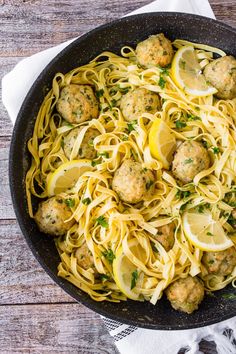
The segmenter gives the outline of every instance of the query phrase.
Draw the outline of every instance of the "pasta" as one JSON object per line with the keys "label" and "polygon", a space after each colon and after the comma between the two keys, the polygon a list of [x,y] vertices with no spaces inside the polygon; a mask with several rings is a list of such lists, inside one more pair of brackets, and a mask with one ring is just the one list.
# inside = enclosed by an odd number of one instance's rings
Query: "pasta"
{"label": "pasta", "polygon": [[[36,121],[32,138],[28,141],[28,148],[33,160],[26,176],[26,186],[29,214],[33,218],[32,196],[43,200],[50,197],[47,188],[50,176],[63,164],[78,159],[78,152],[91,129],[95,131],[95,137],[90,142],[97,155],[91,161],[92,169],[84,172],[70,190],[60,193],[58,197],[71,209],[71,215],[67,220],[75,220],[66,233],[55,238],[55,242],[61,261],[58,267],[58,275],[66,279],[85,292],[96,301],[108,301],[117,302],[128,299],[114,275],[113,262],[118,259],[121,250],[131,266],[131,288],[139,301],[147,300],[154,304],[161,298],[164,290],[172,283],[180,278],[200,276],[207,291],[216,291],[235,281],[236,269],[226,276],[207,273],[206,268],[202,262],[203,251],[193,245],[184,232],[182,214],[193,209],[200,215],[205,211],[210,212],[234,242],[234,224],[230,222],[235,205],[236,183],[236,98],[229,100],[216,99],[213,95],[198,97],[189,95],[176,85],[169,67],[154,66],[144,67],[138,63],[135,50],[127,46],[123,46],[120,56],[110,52],[103,52],[89,63],[74,69],[67,74],[57,73],[53,79],[52,86],[41,106]],[[191,183],[182,184],[170,170],[163,168],[162,162],[152,156],[149,145],[149,135],[153,122],[159,118],[167,124],[177,142],[199,141],[207,150],[211,164],[195,175]],[[69,85],[89,85],[95,92],[99,107],[98,116],[78,123],[68,123],[58,111],[58,102],[62,89]],[[133,203],[128,203],[119,198],[119,192],[112,187],[112,180],[125,159],[139,163],[145,174],[150,170],[153,177],[146,184],[143,200]],[[125,120],[120,105],[123,96],[139,87],[159,96],[159,107],[153,111],[149,106],[133,120]],[[214,54],[226,56],[222,50],[177,39],[172,44],[175,50],[187,45],[193,46],[202,70],[213,61]],[[156,237],[161,229],[164,234],[173,233],[172,243],[167,245]],[[76,129],[69,151],[65,155],[65,138]],[[86,257],[92,262],[88,267],[82,267],[79,257]],[[136,189],[140,188],[136,179]],[[80,252],[84,244],[87,248]],[[141,98],[136,103],[137,108]]]}

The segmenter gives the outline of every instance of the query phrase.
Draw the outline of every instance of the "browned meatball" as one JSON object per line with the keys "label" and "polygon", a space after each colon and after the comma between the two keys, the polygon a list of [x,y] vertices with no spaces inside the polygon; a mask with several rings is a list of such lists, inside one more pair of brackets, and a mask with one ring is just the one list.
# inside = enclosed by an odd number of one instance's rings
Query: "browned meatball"
{"label": "browned meatball", "polygon": [[136,54],[138,62],[143,66],[150,67],[160,65],[158,66],[164,67],[170,64],[172,60],[174,52],[170,40],[165,37],[163,33],[158,34],[150,36],[150,37],[143,41],[139,43],[136,48]]}
{"label": "browned meatball", "polygon": [[[91,128],[89,128],[86,132],[85,134],[82,142],[79,149],[78,154],[75,158],[76,159],[84,158],[87,159],[92,159],[96,158],[97,152],[94,148],[93,145],[93,140],[100,134],[98,130]],[[69,159],[76,140],[82,128],[73,128],[64,138],[64,151],[67,158]]]}
{"label": "browned meatball", "polygon": [[112,188],[120,197],[124,202],[131,203],[137,203],[145,199],[153,189],[154,181],[154,176],[152,171],[142,168],[142,166],[139,162],[135,162],[127,158],[122,164],[116,171],[112,183]]}
{"label": "browned meatball", "polygon": [[39,204],[39,206],[34,218],[40,230],[45,233],[50,235],[57,236],[63,235],[71,228],[75,221],[73,220],[66,222],[72,215],[71,209],[68,207],[63,199],[59,197],[52,197],[47,200]]}
{"label": "browned meatball", "polygon": [[187,276],[186,278],[181,278],[175,281],[167,288],[166,293],[168,299],[171,303],[172,307],[177,310],[190,314],[194,311],[197,310],[199,305],[202,301],[204,297],[204,287],[201,281],[196,277]]}
{"label": "browned meatball", "polygon": [[236,98],[236,59],[232,56],[227,56],[220,58],[213,61],[206,66],[204,70],[204,74],[208,82],[215,87],[218,91],[216,94],[217,97],[221,99],[231,99]]}
{"label": "browned meatball", "polygon": [[153,114],[157,112],[159,110],[160,106],[159,98],[157,94],[146,89],[142,88],[138,88],[126,94],[121,98],[120,107],[124,117],[126,121],[133,121],[140,117],[141,113],[147,112]]}
{"label": "browned meatball", "polygon": [[86,243],[85,241],[77,250],[76,249],[75,256],[76,256],[78,265],[82,268],[86,270],[87,270],[90,268],[96,269],[95,268],[93,256]]}
{"label": "browned meatball", "polygon": [[232,273],[233,270],[236,265],[236,251],[235,247],[231,247],[231,248],[218,252],[206,252],[204,253],[202,258],[202,262],[206,269],[209,275],[210,274],[215,274],[221,276],[226,276]]}
{"label": "browned meatball", "polygon": [[180,145],[176,152],[172,165],[172,171],[176,178],[185,183],[191,182],[197,174],[204,170],[209,168],[210,164],[210,159],[207,151],[202,145],[202,144],[196,141],[186,141]]}
{"label": "browned meatball", "polygon": [[155,237],[156,240],[161,243],[161,244],[167,252],[172,248],[174,244],[175,239],[174,237],[175,225],[173,222],[169,224],[163,226],[158,229],[158,233]]}
{"label": "browned meatball", "polygon": [[95,96],[92,88],[88,85],[81,85],[71,84],[66,86],[61,90],[59,98],[56,105],[57,110],[61,115],[64,119],[70,123],[75,124],[79,123],[95,118],[97,118],[99,113],[98,104],[97,100]]}

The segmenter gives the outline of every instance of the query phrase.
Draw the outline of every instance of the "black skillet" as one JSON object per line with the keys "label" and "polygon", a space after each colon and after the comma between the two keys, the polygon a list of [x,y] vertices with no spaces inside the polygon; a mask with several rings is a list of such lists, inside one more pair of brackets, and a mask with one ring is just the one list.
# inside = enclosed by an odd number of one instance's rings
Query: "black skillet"
{"label": "black skillet", "polygon": [[87,295],[65,280],[57,277],[57,266],[60,261],[52,238],[39,232],[34,222],[29,216],[27,210],[24,180],[30,161],[26,145],[27,141],[32,135],[35,119],[40,106],[47,91],[50,87],[54,75],[58,72],[66,73],[76,67],[87,63],[104,50],[108,50],[118,53],[123,45],[135,45],[150,35],[162,32],[171,40],[179,38],[210,45],[223,49],[228,54],[236,56],[236,30],[215,20],[193,15],[177,13],[150,13],[123,18],[95,29],[76,40],[55,57],[39,76],[31,88],[19,112],[13,133],[10,152],[9,169],[11,193],[16,216],[24,236],[31,250],[41,265],[54,281],[77,301],[82,303],[91,309],[105,316],[124,323],[146,328],[168,330],[193,328],[212,324],[227,319],[236,315],[236,301],[230,300],[221,295],[232,293],[233,289],[230,285],[225,289],[216,293],[214,297],[206,296],[198,311],[190,315],[183,314],[172,309],[165,297],[154,306],[147,302],[143,303],[132,301],[123,302],[116,304],[105,302],[96,302],[91,299]]}

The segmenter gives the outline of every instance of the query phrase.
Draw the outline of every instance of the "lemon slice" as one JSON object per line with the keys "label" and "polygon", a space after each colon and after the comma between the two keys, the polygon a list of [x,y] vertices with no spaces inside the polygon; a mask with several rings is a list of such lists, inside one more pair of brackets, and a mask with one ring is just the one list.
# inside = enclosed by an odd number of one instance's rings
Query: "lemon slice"
{"label": "lemon slice", "polygon": [[192,212],[185,212],[183,216],[183,228],[186,235],[190,242],[195,246],[204,251],[214,252],[218,251],[222,251],[232,246],[233,242],[229,239],[220,223],[212,218],[211,213],[201,214]]}
{"label": "lemon slice", "polygon": [[[129,298],[135,300],[141,300],[139,293],[136,292],[136,285],[131,290],[132,284],[132,279],[137,272],[137,266],[131,262],[125,254],[124,254],[122,246],[121,246],[116,253],[116,257],[113,262],[113,273],[116,284],[119,288],[123,294],[124,294]],[[141,246],[138,246],[138,242],[135,240],[131,241],[130,248],[137,258],[142,259],[142,254],[146,254],[144,250]],[[137,281],[138,283],[138,278]]]}
{"label": "lemon slice", "polygon": [[66,191],[74,186],[80,176],[85,172],[90,171],[94,169],[91,165],[91,160],[80,159],[82,160],[73,160],[69,162],[63,164],[58,167],[54,172],[49,175],[47,182],[47,190],[49,197]]}
{"label": "lemon slice", "polygon": [[190,46],[184,46],[178,50],[174,56],[171,69],[172,77],[175,83],[178,87],[182,89],[188,94],[194,96],[202,97],[214,94],[218,91],[214,87],[210,86],[207,82],[199,64],[194,47]]}
{"label": "lemon slice", "polygon": [[175,150],[176,146],[176,141],[174,136],[167,124],[162,120],[158,118],[156,118],[156,119],[151,127],[149,134],[149,146],[152,156],[162,162],[164,168],[168,169],[173,158],[173,154]]}

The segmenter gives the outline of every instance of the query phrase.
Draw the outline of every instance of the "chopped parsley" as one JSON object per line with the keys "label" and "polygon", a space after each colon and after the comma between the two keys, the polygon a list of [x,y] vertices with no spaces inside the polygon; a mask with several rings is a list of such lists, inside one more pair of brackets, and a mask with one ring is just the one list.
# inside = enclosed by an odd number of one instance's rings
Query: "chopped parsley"
{"label": "chopped parsley", "polygon": [[165,88],[166,81],[163,77],[162,74],[159,79],[158,84],[162,90],[163,89]]}
{"label": "chopped parsley", "polygon": [[135,130],[135,125],[137,125],[137,120],[134,120],[134,121],[127,123],[128,133],[130,133]]}
{"label": "chopped parsley", "polygon": [[203,213],[204,211],[204,205],[199,205],[197,208],[198,213]]}
{"label": "chopped parsley", "polygon": [[75,200],[71,198],[67,198],[69,199],[65,199],[65,204],[69,207],[71,208],[74,207],[75,203]]}
{"label": "chopped parsley", "polygon": [[91,200],[88,196],[86,199],[85,197],[82,201],[83,204],[85,205],[89,205],[91,202]]}
{"label": "chopped parsley", "polygon": [[100,280],[105,281],[110,279],[110,277],[108,275],[104,274],[100,274],[99,276]]}
{"label": "chopped parsley", "polygon": [[218,147],[213,147],[212,149],[214,154],[219,154],[220,150]]}
{"label": "chopped parsley", "polygon": [[186,127],[187,124],[183,121],[179,120],[175,121],[176,128],[179,129]]}
{"label": "chopped parsley", "polygon": [[110,264],[112,264],[114,259],[115,259],[115,255],[111,249],[107,249],[109,250],[106,250],[102,252],[103,256],[107,259]]}
{"label": "chopped parsley", "polygon": [[99,98],[103,96],[104,94],[104,90],[102,89],[98,90],[95,92],[97,98]]}
{"label": "chopped parsley", "polygon": [[94,167],[102,162],[97,160],[92,160],[91,163],[92,167]]}
{"label": "chopped parsley", "polygon": [[193,121],[200,120],[202,119],[198,116],[191,114],[188,113],[187,115],[187,119],[190,121]]}
{"label": "chopped parsley", "polygon": [[210,232],[205,233],[209,236],[213,236],[214,235]]}
{"label": "chopped parsley", "polygon": [[131,284],[130,289],[132,290],[136,285],[138,278],[138,271],[136,270],[132,272],[131,279]]}
{"label": "chopped parsley", "polygon": [[104,152],[97,154],[102,157],[109,158],[109,156],[108,152]]}
{"label": "chopped parsley", "polygon": [[193,163],[193,159],[191,158],[189,158],[185,160],[184,163],[184,164],[188,164]]}
{"label": "chopped parsley", "polygon": [[98,224],[105,228],[108,228],[108,223],[105,217],[103,216],[99,216],[96,220]]}
{"label": "chopped parsley", "polygon": [[147,182],[146,185],[146,189],[149,190],[154,183],[155,182],[151,180]]}
{"label": "chopped parsley", "polygon": [[124,88],[119,87],[120,92],[124,94],[125,94],[129,92],[129,88],[128,87]]}
{"label": "chopped parsley", "polygon": [[176,197],[180,199],[186,198],[190,196],[189,195],[192,193],[189,191],[184,191],[178,190],[176,194]]}

